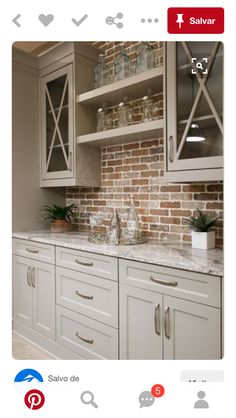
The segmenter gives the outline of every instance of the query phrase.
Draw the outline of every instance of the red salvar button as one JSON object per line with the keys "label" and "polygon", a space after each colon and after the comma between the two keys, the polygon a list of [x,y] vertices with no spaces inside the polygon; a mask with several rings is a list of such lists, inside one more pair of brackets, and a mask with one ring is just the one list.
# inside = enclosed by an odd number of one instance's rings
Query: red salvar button
{"label": "red salvar button", "polygon": [[207,8],[198,7],[200,8],[193,8],[181,7],[177,8],[173,7],[168,9],[168,33],[173,34],[219,34],[224,33],[224,8],[217,8],[211,7]]}

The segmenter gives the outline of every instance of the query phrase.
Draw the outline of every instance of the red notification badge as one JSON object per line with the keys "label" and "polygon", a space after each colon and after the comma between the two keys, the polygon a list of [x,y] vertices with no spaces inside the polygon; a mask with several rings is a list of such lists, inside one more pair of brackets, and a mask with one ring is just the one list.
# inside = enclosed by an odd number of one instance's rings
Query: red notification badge
{"label": "red notification badge", "polygon": [[164,387],[160,384],[156,384],[152,387],[151,392],[153,396],[154,397],[158,398],[163,396],[165,392],[165,391]]}

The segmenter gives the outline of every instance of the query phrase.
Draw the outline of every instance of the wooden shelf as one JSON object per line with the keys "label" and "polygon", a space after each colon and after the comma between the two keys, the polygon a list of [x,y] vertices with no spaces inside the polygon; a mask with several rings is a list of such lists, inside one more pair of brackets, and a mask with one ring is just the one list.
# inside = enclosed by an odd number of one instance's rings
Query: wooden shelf
{"label": "wooden shelf", "polygon": [[84,144],[94,146],[104,146],[111,145],[117,143],[127,143],[136,140],[155,139],[159,133],[160,134],[164,127],[164,123],[163,119],[159,119],[153,121],[141,123],[134,125],[127,126],[93,133],[84,135],[77,136],[77,144]]}
{"label": "wooden shelf", "polygon": [[155,68],[135,75],[130,77],[90,91],[84,93],[77,96],[77,103],[81,104],[85,104],[91,106],[97,106],[103,102],[106,102],[111,105],[116,105],[122,100],[124,96],[128,96],[130,100],[134,100],[143,97],[147,92],[148,87],[153,90],[153,94],[163,91],[163,79],[164,67],[160,66]]}

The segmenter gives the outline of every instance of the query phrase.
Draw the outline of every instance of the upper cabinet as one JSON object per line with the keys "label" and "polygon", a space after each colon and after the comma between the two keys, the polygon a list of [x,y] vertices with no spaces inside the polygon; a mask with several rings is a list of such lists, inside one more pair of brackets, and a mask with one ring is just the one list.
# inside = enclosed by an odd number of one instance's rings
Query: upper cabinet
{"label": "upper cabinet", "polygon": [[78,131],[88,124],[86,113],[79,110],[76,104],[76,95],[81,94],[88,90],[94,82],[94,67],[96,63],[98,52],[87,43],[78,43],[66,42],[49,51],[39,58],[40,74],[40,100],[41,104],[40,123],[41,150],[40,161],[41,173],[40,184],[42,187],[69,186],[99,186],[101,177],[100,170],[100,150],[91,148],[84,145],[78,145],[76,140]]}
{"label": "upper cabinet", "polygon": [[167,42],[165,54],[166,80],[166,142],[165,147],[166,151],[165,176],[167,181],[192,181],[223,180],[223,44],[219,42]]}
{"label": "upper cabinet", "polygon": [[73,123],[73,98],[72,89],[73,73],[72,64],[70,64],[46,76],[42,77],[41,82],[42,121],[42,179],[50,179],[73,178],[74,174],[73,153],[73,138],[74,134]]}

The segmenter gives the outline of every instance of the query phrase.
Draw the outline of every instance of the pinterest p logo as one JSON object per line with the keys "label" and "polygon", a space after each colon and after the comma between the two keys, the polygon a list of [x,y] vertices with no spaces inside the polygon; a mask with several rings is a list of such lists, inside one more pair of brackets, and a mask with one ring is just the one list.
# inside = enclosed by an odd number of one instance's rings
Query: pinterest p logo
{"label": "pinterest p logo", "polygon": [[31,389],[33,390],[28,391],[25,396],[24,399],[26,405],[29,409],[34,410],[40,409],[44,404],[45,400],[44,394],[40,391],[36,389]]}

